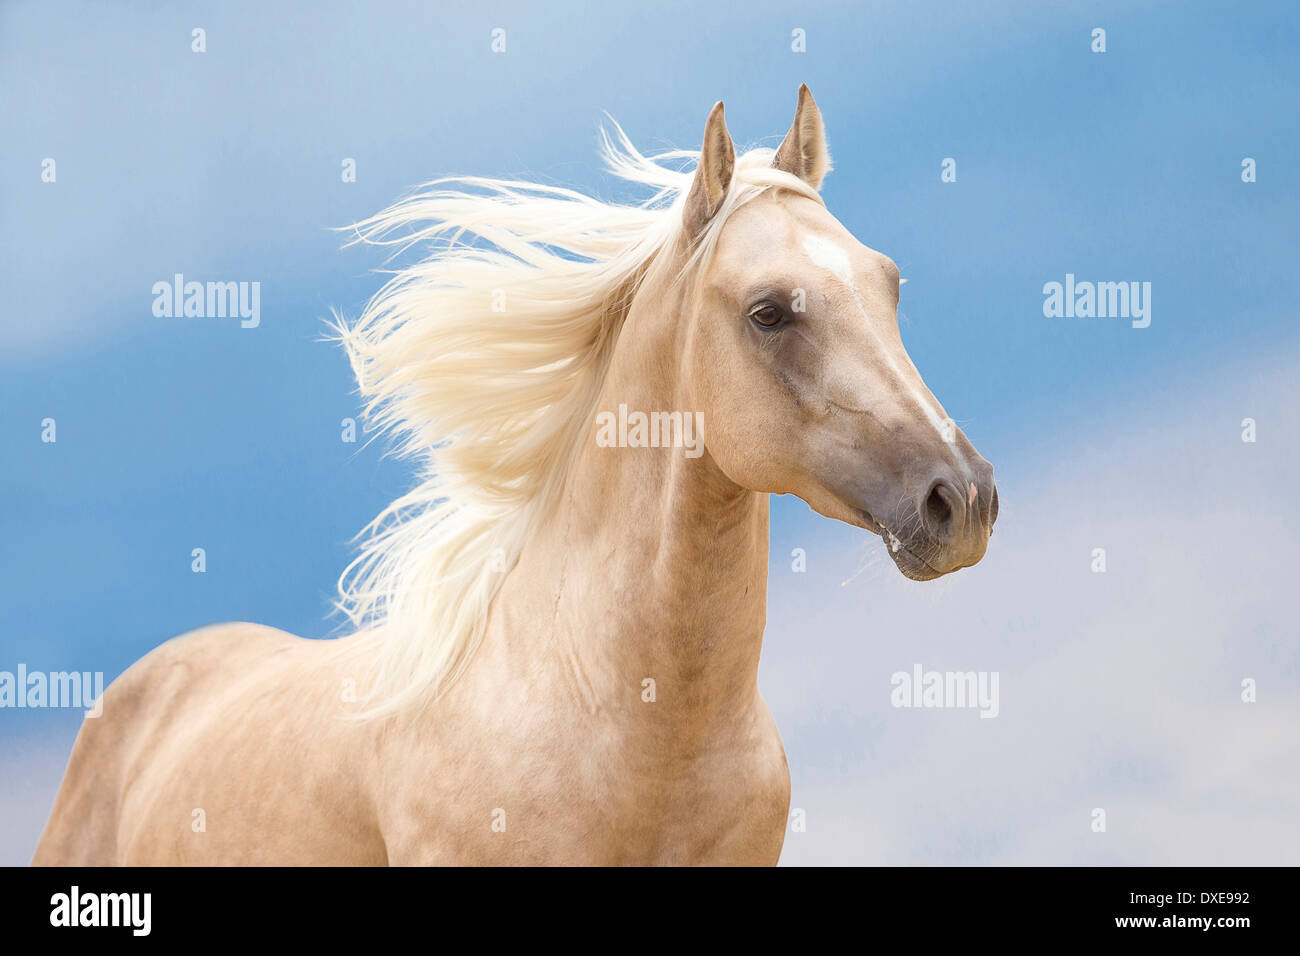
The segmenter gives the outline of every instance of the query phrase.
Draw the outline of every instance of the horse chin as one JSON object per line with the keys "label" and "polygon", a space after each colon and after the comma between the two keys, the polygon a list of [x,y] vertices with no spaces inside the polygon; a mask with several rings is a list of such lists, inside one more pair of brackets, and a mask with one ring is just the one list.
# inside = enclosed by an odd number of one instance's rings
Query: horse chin
{"label": "horse chin", "polygon": [[903,575],[909,579],[921,582],[933,580],[942,576],[945,572],[938,571],[905,547],[901,546],[896,549],[886,539],[886,549],[896,566]]}
{"label": "horse chin", "polygon": [[840,503],[840,507],[824,511],[814,508],[824,515],[874,533],[882,539],[886,552],[899,570],[906,578],[916,581],[928,581],[943,576],[944,572],[936,570],[893,534],[886,525],[879,521],[867,509]]}
{"label": "horse chin", "polygon": [[902,574],[908,579],[921,582],[933,580],[942,576],[947,572],[937,570],[913,551],[906,544],[893,534],[885,524],[879,521],[866,509],[852,508],[853,516],[848,522],[880,536],[885,546],[886,552]]}

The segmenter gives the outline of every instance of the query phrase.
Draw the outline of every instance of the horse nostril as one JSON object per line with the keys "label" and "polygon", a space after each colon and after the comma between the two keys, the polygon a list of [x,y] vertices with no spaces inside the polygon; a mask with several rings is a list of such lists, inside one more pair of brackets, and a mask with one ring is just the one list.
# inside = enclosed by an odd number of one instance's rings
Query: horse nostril
{"label": "horse nostril", "polygon": [[943,481],[938,481],[931,488],[925,499],[923,506],[923,513],[927,527],[936,537],[946,538],[951,536],[953,529],[956,499],[954,492]]}

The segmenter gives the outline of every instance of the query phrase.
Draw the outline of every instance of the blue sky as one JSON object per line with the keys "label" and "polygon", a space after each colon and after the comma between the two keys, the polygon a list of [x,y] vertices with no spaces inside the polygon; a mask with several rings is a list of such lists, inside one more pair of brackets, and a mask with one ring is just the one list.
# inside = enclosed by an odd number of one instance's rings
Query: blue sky
{"label": "blue sky", "polygon": [[[0,433],[3,437],[0,665],[104,671],[110,678],[167,637],[216,620],[253,619],[313,637],[329,633],[328,601],[355,531],[407,484],[405,466],[339,440],[340,419],[357,414],[350,374],[339,350],[318,340],[331,307],[353,315],[378,287],[376,250],[342,249],[332,229],[376,211],[424,180],[457,173],[533,178],[623,198],[595,160],[596,128],[607,110],[641,147],[696,146],[710,105],[721,98],[739,144],[776,145],[790,122],[798,83],[808,81],[824,113],[836,166],[823,191],[830,209],[866,243],[894,257],[905,274],[902,338],[929,385],[998,471],[1004,514],[986,564],[925,591],[872,572],[839,589],[871,546],[789,499],[774,502],[773,577],[763,688],[785,731],[797,792],[819,797],[840,829],[786,850],[789,861],[865,861],[954,862],[924,837],[882,849],[884,817],[833,797],[907,765],[878,761],[862,741],[904,717],[864,707],[853,682],[817,683],[873,643],[860,631],[866,607],[901,621],[937,605],[970,631],[969,667],[1003,655],[1009,619],[990,610],[1023,604],[1032,567],[1065,569],[1106,528],[1152,560],[1160,541],[1210,549],[1247,532],[1260,536],[1225,576],[1186,583],[1129,578],[1132,602],[1158,594],[1211,620],[1278,563],[1279,527],[1296,528],[1295,496],[1268,475],[1295,470],[1294,436],[1300,201],[1294,165],[1300,141],[1300,12],[1294,6],[1171,3],[786,5],[759,0],[736,12],[690,4],[285,4],[5,4],[0,10]],[[19,860],[30,850],[77,723],[74,713],[0,714],[0,760],[15,767],[2,800],[17,814],[0,851]],[[247,331],[231,320],[154,318],[151,285],[180,272],[193,279],[260,281],[263,321]],[[1045,319],[1041,287],[1069,272],[1083,279],[1152,283],[1152,325],[1142,330],[1116,319]],[[1249,661],[1279,670],[1293,708],[1297,691],[1295,652],[1266,653],[1295,630],[1277,592],[1252,598]],[[1047,818],[1041,838],[1011,849],[988,839],[956,862],[988,862],[1065,851]],[[1163,862],[1188,840],[1177,834],[1103,859]],[[1144,806],[1184,805],[1188,781],[1149,781]],[[1257,459],[1241,462],[1240,420],[1261,421]],[[790,611],[816,596],[826,618],[814,634]],[[789,579],[791,541],[811,553],[807,578]],[[1157,515],[1197,534],[1135,534]],[[1295,830],[1274,841],[1263,823],[1259,843],[1298,852]],[[190,573],[190,548],[207,549],[208,573]],[[789,675],[818,660],[806,694]],[[1148,731],[1110,720],[1114,742]],[[1090,52],[1092,28],[1107,30],[1107,53]],[[207,30],[207,53],[190,52],[193,27]],[[45,417],[57,419],[57,444],[39,441]],[[492,28],[506,29],[506,54],[490,52]],[[1241,182],[1242,158],[1257,160],[1258,182]],[[357,160],[357,183],[339,181],[345,157]],[[957,160],[957,182],[939,181],[944,158]],[[807,53],[790,51],[793,28],[806,30]],[[1131,627],[1133,603],[1117,603],[1114,620]],[[40,182],[44,158],[57,161],[57,182]],[[1035,583],[1035,590],[1069,589],[1060,576]],[[1002,751],[1029,757],[1033,748],[1002,740]],[[1189,667],[1200,682],[1225,661]],[[1264,737],[1289,725],[1275,710]],[[941,727],[926,746],[945,754]]]}

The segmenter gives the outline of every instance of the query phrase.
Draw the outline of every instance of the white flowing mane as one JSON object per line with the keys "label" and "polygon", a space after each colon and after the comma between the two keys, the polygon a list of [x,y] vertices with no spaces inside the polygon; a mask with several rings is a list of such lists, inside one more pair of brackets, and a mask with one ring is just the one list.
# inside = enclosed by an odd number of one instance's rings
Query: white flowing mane
{"label": "white flowing mane", "polygon": [[[624,317],[649,265],[681,236],[681,211],[694,173],[672,168],[699,155],[682,149],[644,157],[615,123],[612,135],[601,131],[602,155],[614,175],[653,192],[642,204],[616,204],[550,185],[479,178],[444,179],[355,226],[356,241],[399,247],[427,243],[430,257],[395,273],[350,326],[340,320],[335,327],[356,375],[369,430],[391,433],[397,453],[420,460],[419,484],[389,505],[363,530],[361,552],[339,579],[340,605],[360,638],[343,646],[347,652],[376,644],[360,714],[373,717],[430,702],[463,672],[482,636],[489,606],[536,524],[556,506],[572,461],[591,422]],[[725,203],[696,243],[688,268],[707,261],[729,213],[768,188],[782,188],[822,201],[803,180],[772,168],[773,150],[756,148],[738,157]]]}

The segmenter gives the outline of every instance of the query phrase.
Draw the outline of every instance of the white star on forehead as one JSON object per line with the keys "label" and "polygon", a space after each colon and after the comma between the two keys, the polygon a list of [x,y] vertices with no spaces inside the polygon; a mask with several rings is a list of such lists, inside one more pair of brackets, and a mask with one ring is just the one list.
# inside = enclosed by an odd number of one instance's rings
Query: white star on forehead
{"label": "white star on forehead", "polygon": [[853,287],[851,261],[846,251],[832,241],[816,235],[808,235],[803,240],[803,247],[814,263],[829,271],[842,281]]}

